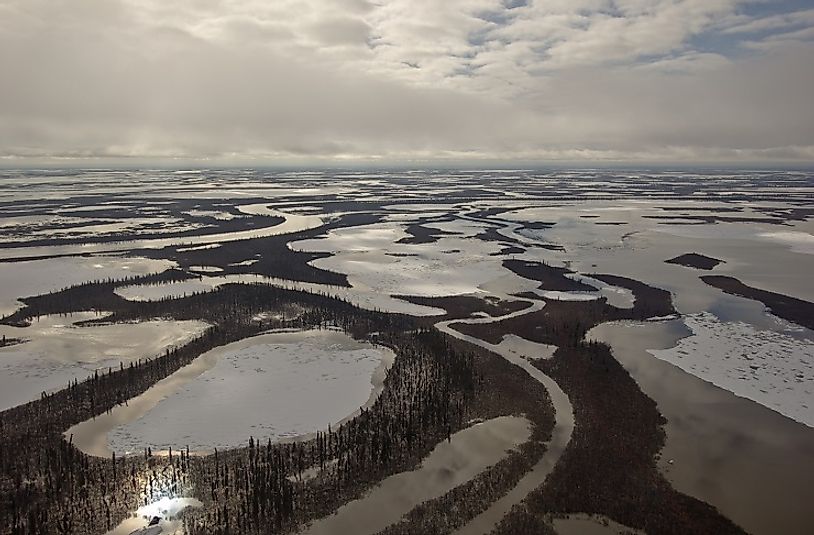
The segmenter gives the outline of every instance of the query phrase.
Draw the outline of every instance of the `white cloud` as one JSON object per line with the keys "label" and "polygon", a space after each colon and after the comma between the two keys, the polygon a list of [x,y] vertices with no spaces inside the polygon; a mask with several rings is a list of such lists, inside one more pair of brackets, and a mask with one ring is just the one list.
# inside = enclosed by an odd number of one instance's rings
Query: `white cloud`
{"label": "white cloud", "polygon": [[[0,157],[216,158],[305,161],[324,158],[399,159],[606,159],[811,160],[814,118],[809,101],[814,88],[814,46],[811,42],[810,11],[752,19],[740,13],[738,0],[558,0],[508,3],[500,0],[278,0],[274,2],[255,0],[6,0],[0,2]],[[777,30],[745,44],[757,51],[738,58],[692,46],[695,36],[723,29],[730,37]]]}

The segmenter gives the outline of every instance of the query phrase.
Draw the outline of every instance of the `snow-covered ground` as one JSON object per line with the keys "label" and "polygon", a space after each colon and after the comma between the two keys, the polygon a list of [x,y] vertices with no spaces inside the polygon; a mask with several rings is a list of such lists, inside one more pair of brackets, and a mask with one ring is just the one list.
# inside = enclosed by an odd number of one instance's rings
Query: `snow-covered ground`
{"label": "snow-covered ground", "polygon": [[778,320],[779,326],[786,325],[786,333],[779,330],[758,329],[744,322],[724,322],[708,311],[684,316],[684,322],[693,334],[683,339],[673,348],[649,351],[657,357],[671,363],[692,374],[740,396],[748,398],[814,428],[814,333]]}
{"label": "snow-covered ground", "polygon": [[[625,276],[672,291],[678,310],[688,314],[709,310],[718,298],[718,292],[705,289],[696,270],[664,263],[668,259],[689,252],[695,252],[726,261],[714,269],[712,273],[733,276],[745,283],[767,290],[807,300],[814,301],[814,285],[810,285],[810,274],[814,269],[814,254],[805,254],[811,244],[812,222],[792,222],[779,233],[776,225],[765,223],[665,224],[647,217],[674,214],[678,211],[666,212],[657,208],[667,203],[645,200],[569,202],[566,206],[543,206],[512,211],[500,216],[523,224],[544,221],[557,223],[550,228],[521,230],[514,233],[532,241],[562,245],[566,251],[537,251],[552,265],[568,264],[570,268],[582,274],[607,273]],[[579,214],[599,214],[599,219],[584,219]],[[673,201],[671,205],[693,207],[684,201]],[[623,224],[609,225],[602,222],[618,222]],[[744,213],[743,217],[756,214]]]}
{"label": "snow-covered ground", "polygon": [[504,335],[500,343],[494,346],[499,354],[509,353],[528,359],[547,359],[552,357],[557,348],[557,346],[530,341],[513,334]]}
{"label": "snow-covered ground", "polygon": [[84,380],[96,370],[105,370],[109,367],[118,368],[121,363],[127,364],[141,358],[154,357],[161,354],[168,348],[181,345],[204,331],[208,325],[199,321],[147,321],[136,323],[98,325],[79,327],[75,323],[100,317],[93,313],[81,313],[68,316],[46,316],[34,320],[31,326],[22,328],[0,325],[0,337],[29,339],[24,343],[0,348],[0,411],[39,398],[41,392],[59,389],[74,379]]}
{"label": "snow-covered ground", "polygon": [[300,332],[275,332],[254,337],[213,349],[123,406],[119,406],[109,413],[75,427],[68,432],[75,435],[74,444],[98,454],[99,438],[107,438],[108,448],[121,453],[138,452],[149,445],[155,451],[186,447],[198,451],[243,445],[251,435],[262,441],[270,439],[274,441],[310,433],[341,421],[378,395],[386,369],[395,357],[389,349],[357,341],[340,332],[329,330],[311,330]]}
{"label": "snow-covered ground", "polygon": [[185,509],[202,507],[203,505],[199,500],[192,498],[174,498],[164,497],[159,500],[139,508],[128,518],[123,521],[113,529],[109,531],[104,535],[130,535],[133,531],[146,527],[153,517],[159,516],[162,520],[158,524],[162,530],[157,532],[163,535],[183,535],[185,531],[180,516]]}

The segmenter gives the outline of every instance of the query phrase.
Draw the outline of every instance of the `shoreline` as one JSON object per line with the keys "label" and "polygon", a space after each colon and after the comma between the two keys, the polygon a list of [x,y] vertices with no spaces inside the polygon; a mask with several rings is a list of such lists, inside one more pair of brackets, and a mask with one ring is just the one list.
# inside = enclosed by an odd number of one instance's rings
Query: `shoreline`
{"label": "shoreline", "polygon": [[[132,423],[142,418],[164,401],[172,396],[185,386],[200,378],[206,372],[214,368],[225,354],[261,344],[259,340],[289,334],[294,335],[325,330],[307,330],[273,329],[218,347],[204,353],[169,376],[157,382],[141,394],[114,408],[106,413],[74,425],[64,432],[63,436],[82,452],[95,457],[110,458],[113,453],[109,441],[109,435],[115,428]],[[371,375],[371,392],[364,404],[340,420],[329,425],[336,427],[352,419],[374,403],[382,391],[387,371],[392,365],[395,359],[395,353],[387,347],[379,346],[386,350],[381,352],[382,358]],[[276,439],[272,443],[286,443],[297,442],[314,438],[316,431]],[[218,448],[200,449],[189,450],[190,455],[202,456],[211,454]],[[143,450],[116,454],[120,457],[143,455]],[[167,456],[170,450],[151,450],[152,454],[158,456]],[[182,451],[186,446],[180,445],[172,451]],[[337,329],[327,329],[328,332],[342,333]],[[229,448],[242,447],[244,441]],[[264,437],[255,437],[257,441]]]}
{"label": "shoreline", "polygon": [[666,418],[666,440],[658,461],[659,469],[676,489],[716,506],[754,535],[771,535],[778,533],[805,535],[809,530],[805,506],[799,498],[814,477],[814,429],[750,400],[716,386],[648,353],[649,345],[672,345],[683,336],[672,332],[668,322],[658,323],[625,321],[599,325],[590,331],[588,336],[610,344],[615,357],[633,377],[645,393],[654,400]]}

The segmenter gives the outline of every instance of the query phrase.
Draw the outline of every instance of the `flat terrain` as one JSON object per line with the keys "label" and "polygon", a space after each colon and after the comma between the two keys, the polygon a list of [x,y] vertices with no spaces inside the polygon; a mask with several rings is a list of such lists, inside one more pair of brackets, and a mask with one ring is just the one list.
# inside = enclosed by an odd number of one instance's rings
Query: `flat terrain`
{"label": "flat terrain", "polygon": [[0,184],[0,534],[128,534],[157,515],[165,534],[237,533],[503,534],[596,532],[808,534],[808,516],[794,504],[814,501],[808,481],[814,480],[814,287],[814,175],[796,172],[423,171],[419,172],[127,171],[113,180],[105,171],[2,171]]}

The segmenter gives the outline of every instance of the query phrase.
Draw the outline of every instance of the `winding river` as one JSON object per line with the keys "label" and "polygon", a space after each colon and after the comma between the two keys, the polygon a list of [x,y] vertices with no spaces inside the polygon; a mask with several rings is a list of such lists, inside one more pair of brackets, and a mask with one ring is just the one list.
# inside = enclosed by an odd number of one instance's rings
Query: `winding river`
{"label": "winding river", "polygon": [[570,441],[574,425],[573,407],[567,396],[554,380],[533,365],[531,359],[538,358],[538,355],[525,355],[498,344],[493,344],[464,334],[449,327],[453,323],[482,324],[495,322],[539,311],[545,306],[543,302],[535,302],[531,307],[499,317],[488,317],[459,320],[450,320],[437,323],[436,327],[446,334],[479,346],[500,355],[511,363],[518,366],[546,388],[555,410],[555,423],[551,439],[547,444],[547,449],[540,461],[505,495],[455,533],[462,535],[488,534],[495,526],[511,509],[514,505],[520,502],[533,490],[543,484]]}

